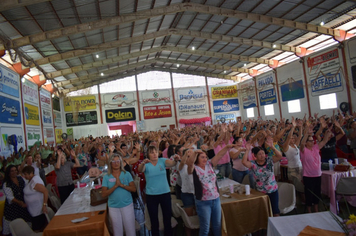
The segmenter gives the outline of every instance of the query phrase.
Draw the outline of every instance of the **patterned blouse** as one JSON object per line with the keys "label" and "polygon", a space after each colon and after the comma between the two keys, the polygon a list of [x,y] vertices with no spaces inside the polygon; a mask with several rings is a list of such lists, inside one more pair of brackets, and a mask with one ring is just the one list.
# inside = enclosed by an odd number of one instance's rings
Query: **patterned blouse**
{"label": "patterned blouse", "polygon": [[273,167],[273,161],[272,157],[266,157],[266,162],[262,165],[257,164],[256,161],[251,161],[252,167],[251,165],[251,170],[256,181],[256,188],[259,192],[266,193],[270,193],[274,192],[278,190],[278,186],[276,181],[275,179]]}
{"label": "patterned blouse", "polygon": [[219,194],[216,183],[217,178],[213,169],[211,161],[208,161],[205,167],[205,170],[195,165],[195,170],[203,188],[203,193],[202,198],[201,200],[205,201],[209,200],[213,200],[219,197]]}

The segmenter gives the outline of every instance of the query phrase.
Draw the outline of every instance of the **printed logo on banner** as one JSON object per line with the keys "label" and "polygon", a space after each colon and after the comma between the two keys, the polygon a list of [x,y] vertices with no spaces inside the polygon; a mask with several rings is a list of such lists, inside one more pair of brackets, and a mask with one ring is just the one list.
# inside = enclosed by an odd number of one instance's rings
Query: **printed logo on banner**
{"label": "printed logo on banner", "polygon": [[47,110],[42,110],[43,125],[51,125],[52,123],[52,115],[51,111]]}
{"label": "printed logo on banner", "polygon": [[273,84],[271,83],[274,83],[274,79],[272,74],[268,74],[268,75],[260,77],[259,79],[258,77],[257,83],[257,87],[259,90],[264,89],[268,86]]}
{"label": "printed logo on banner", "polygon": [[44,140],[45,140],[44,142],[49,145],[52,145],[54,142],[55,141],[54,136],[54,129],[52,128],[44,128]]}
{"label": "printed logo on banner", "polygon": [[90,111],[86,112],[79,112],[78,115],[78,122],[75,122],[73,117],[73,113],[66,113],[66,124],[68,127],[73,126],[88,125],[92,124],[96,124],[98,123],[97,116],[97,112],[95,111]]}
{"label": "printed logo on banner", "polygon": [[[323,69],[327,69],[327,66],[331,66],[337,63],[338,64],[339,57],[338,53],[338,49],[333,49],[335,50],[330,51],[314,57],[308,57],[307,61],[307,65],[309,69],[309,74],[317,73],[318,71]],[[330,62],[332,63],[327,63]]]}
{"label": "printed logo on banner", "polygon": [[150,119],[159,118],[172,117],[171,105],[160,105],[158,106],[149,106],[143,107],[144,115],[144,119]]}
{"label": "printed logo on banner", "polygon": [[13,152],[14,152],[14,148],[13,145],[9,145],[8,141],[8,137],[12,135],[16,135],[17,139],[17,149],[18,151],[21,147],[24,148],[25,148],[25,144],[23,136],[23,129],[18,127],[1,127],[0,130],[1,135],[0,142],[0,155],[6,157],[4,158],[10,157]]}
{"label": "printed logo on banner", "polygon": [[33,146],[36,142],[41,141],[41,132],[40,128],[26,127],[27,143],[28,147],[29,147]]}
{"label": "printed logo on banner", "polygon": [[262,106],[276,103],[277,102],[275,90],[274,88],[267,90],[260,92],[259,91],[260,105]]}
{"label": "printed logo on banner", "polygon": [[0,96],[1,109],[0,118],[0,123],[21,124],[21,113],[20,102],[6,97]]}
{"label": "printed logo on banner", "polygon": [[257,106],[256,97],[254,94],[248,94],[242,97],[243,104],[243,108],[246,109],[250,108],[255,107]]}
{"label": "printed logo on banner", "polygon": [[233,111],[237,111],[239,110],[239,106],[238,99],[229,99],[227,100],[213,101],[213,107],[214,113],[226,112]]}
{"label": "printed logo on banner", "polygon": [[230,121],[235,121],[235,114],[231,113],[227,114],[223,114],[215,115],[215,119],[218,121],[220,121],[223,116],[225,119],[225,123],[229,122]]}
{"label": "printed logo on banner", "polygon": [[105,107],[115,107],[130,106],[134,106],[135,104],[134,97],[134,93],[118,93],[114,94],[105,94],[104,97]]}
{"label": "printed logo on banner", "polygon": [[50,109],[51,111],[51,93],[45,90],[46,89],[42,89],[40,90],[40,94],[41,108],[44,109]]}
{"label": "printed logo on banner", "polygon": [[32,125],[39,126],[40,122],[39,121],[39,111],[38,107],[25,103],[25,112],[26,124],[28,125]]}
{"label": "printed logo on banner", "polygon": [[0,66],[0,92],[19,98],[19,77],[16,73],[2,65],[1,63]]}
{"label": "printed logo on banner", "polygon": [[231,98],[236,97],[238,96],[237,89],[237,85],[233,85],[231,86],[213,87],[211,87],[212,95],[212,99],[216,99]]}
{"label": "printed logo on banner", "polygon": [[301,80],[293,82],[281,86],[281,90],[282,100],[283,102],[293,100],[304,98],[304,94],[303,81]]}
{"label": "printed logo on banner", "polygon": [[106,118],[106,122],[108,123],[125,121],[136,120],[135,112],[135,108],[124,108],[122,109],[117,109],[109,110],[105,110]]}
{"label": "printed logo on banner", "polygon": [[59,98],[55,96],[55,97],[52,98],[52,100],[53,110],[60,111],[61,110],[60,107],[60,103]]}
{"label": "printed logo on banner", "polygon": [[322,94],[335,92],[339,92],[343,90],[341,75],[341,73],[336,74],[328,73],[329,74],[322,75],[317,78],[318,79],[311,80],[312,96],[318,96]]}
{"label": "printed logo on banner", "polygon": [[207,107],[205,102],[196,102],[198,103],[190,104],[180,104],[178,107],[180,117],[181,116],[191,115],[200,114],[205,114],[206,112],[206,107]]}
{"label": "printed logo on banner", "polygon": [[189,89],[181,89],[177,90],[177,94],[178,98],[179,101],[186,100],[200,100],[204,99],[204,89],[202,88],[191,88]]}
{"label": "printed logo on banner", "polygon": [[62,122],[61,113],[59,112],[54,111],[53,114],[54,112],[54,120],[55,126],[59,127],[62,126]]}
{"label": "printed logo on banner", "polygon": [[166,103],[171,101],[170,94],[168,90],[163,90],[159,91],[144,91],[141,93],[142,97],[142,103],[145,104],[153,104],[162,103]]}
{"label": "printed logo on banner", "polygon": [[26,82],[22,84],[22,93],[24,101],[26,101],[32,103],[36,105],[38,105],[38,85],[35,84],[26,80]]}
{"label": "printed logo on banner", "polygon": [[62,129],[55,129],[56,141],[57,143],[61,143],[62,141]]}
{"label": "printed logo on banner", "polygon": [[82,96],[78,97],[68,97],[64,103],[64,108],[66,112],[68,112],[75,111],[77,106],[79,108],[79,112],[81,110],[92,110],[96,109],[96,100],[95,96]]}

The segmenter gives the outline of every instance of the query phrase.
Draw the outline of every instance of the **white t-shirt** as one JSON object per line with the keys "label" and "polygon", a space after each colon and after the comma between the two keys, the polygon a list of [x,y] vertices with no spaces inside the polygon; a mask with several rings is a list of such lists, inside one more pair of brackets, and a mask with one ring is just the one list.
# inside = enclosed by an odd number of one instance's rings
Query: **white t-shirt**
{"label": "white t-shirt", "polygon": [[302,165],[300,158],[300,153],[299,148],[294,145],[294,147],[293,148],[290,144],[287,152],[285,152],[286,157],[288,161],[288,168],[294,168],[301,167]]}
{"label": "white t-shirt", "polygon": [[182,170],[179,171],[182,182],[182,187],[181,191],[184,193],[190,193],[194,194],[194,188],[193,179],[193,175],[191,174],[190,176],[188,173],[188,166],[185,164],[182,169]]}
{"label": "white t-shirt", "polygon": [[27,206],[27,208],[32,217],[35,217],[42,214],[43,200],[43,193],[36,191],[34,188],[36,184],[40,184],[45,185],[40,177],[35,175],[28,183],[25,187],[23,191],[24,191],[24,199]]}

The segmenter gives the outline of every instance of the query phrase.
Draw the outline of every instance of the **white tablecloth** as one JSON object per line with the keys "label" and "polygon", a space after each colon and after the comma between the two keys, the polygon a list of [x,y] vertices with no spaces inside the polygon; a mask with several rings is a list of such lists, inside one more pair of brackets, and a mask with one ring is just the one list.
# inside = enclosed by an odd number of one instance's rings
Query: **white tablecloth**
{"label": "white tablecloth", "polygon": [[269,217],[268,221],[267,236],[297,236],[305,227],[309,225],[309,226],[323,229],[332,231],[343,232],[343,231],[336,221],[332,217],[330,212],[326,211],[327,212],[312,213],[308,214],[304,214],[289,216],[273,217]]}
{"label": "white tablecloth", "polygon": [[223,178],[225,179],[219,180],[217,182],[219,190],[220,189],[227,187],[228,187],[231,185],[229,184],[238,185],[239,183],[233,180],[228,178]]}
{"label": "white tablecloth", "polygon": [[55,215],[63,215],[80,213],[89,212],[99,211],[106,210],[107,203],[92,207],[90,204],[90,190],[89,186],[84,188],[75,188],[74,190],[62,205]]}

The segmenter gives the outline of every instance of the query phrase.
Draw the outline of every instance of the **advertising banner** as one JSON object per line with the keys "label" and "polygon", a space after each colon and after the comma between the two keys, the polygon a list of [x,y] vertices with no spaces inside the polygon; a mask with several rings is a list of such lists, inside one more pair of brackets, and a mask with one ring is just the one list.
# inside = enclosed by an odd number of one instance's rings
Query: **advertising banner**
{"label": "advertising banner", "polygon": [[285,84],[281,86],[281,90],[282,100],[283,102],[293,100],[304,98],[304,94],[303,81],[301,80],[293,82],[292,82],[288,84]]}
{"label": "advertising banner", "polygon": [[238,111],[239,109],[239,104],[238,99],[227,99],[225,100],[213,101],[213,107],[214,113],[227,112],[234,111]]}
{"label": "advertising banner", "polygon": [[73,126],[78,126],[85,125],[96,124],[98,123],[97,116],[97,112],[95,111],[89,111],[87,112],[79,112],[78,115],[78,121],[77,123],[75,122],[73,117],[73,113],[66,113],[66,124],[68,127]]}
{"label": "advertising banner", "polygon": [[66,129],[67,133],[67,140],[69,140],[74,139],[73,135],[74,131],[73,133],[73,128],[68,128]]}
{"label": "advertising banner", "polygon": [[243,108],[246,109],[258,106],[257,105],[257,103],[255,91],[255,84],[253,80],[247,80],[249,81],[245,81],[239,84],[241,90],[240,95],[241,93]]}
{"label": "advertising banner", "polygon": [[135,100],[134,93],[126,93],[128,92],[123,93],[119,92],[121,93],[117,93],[105,94],[104,97],[104,106],[109,108],[120,107],[131,106],[135,106]]}
{"label": "advertising banner", "polygon": [[40,124],[39,115],[39,111],[38,107],[25,103],[25,114],[26,124],[29,125],[39,126]]}
{"label": "advertising banner", "polygon": [[220,122],[222,117],[226,118],[225,119],[225,123],[227,123],[231,121],[232,122],[236,121],[235,120],[235,116],[236,118],[235,114],[231,113],[226,113],[228,114],[223,114],[215,115],[215,120],[219,121]]}
{"label": "advertising banner", "polygon": [[338,51],[338,49],[336,48],[332,50],[312,57],[308,57],[307,62],[307,75],[311,88],[311,95],[314,96],[319,96],[319,95],[343,91],[344,87],[343,83],[344,79]]}
{"label": "advertising banner", "polygon": [[135,108],[122,108],[124,109],[119,109],[105,110],[106,120],[107,123],[120,122],[125,121],[136,120],[135,112]]}
{"label": "advertising banner", "polygon": [[5,157],[6,158],[11,156],[11,155],[14,151],[14,146],[9,144],[8,141],[8,137],[10,137],[12,135],[16,135],[17,139],[17,152],[21,147],[24,148],[25,148],[25,141],[23,136],[23,132],[22,128],[16,127],[1,127],[0,130],[1,135],[0,148],[0,155]]}
{"label": "advertising banner", "polygon": [[238,96],[237,89],[237,85],[233,85],[229,86],[225,86],[215,87],[211,87],[212,100],[213,99],[220,99],[229,98],[233,98]]}
{"label": "advertising banner", "polygon": [[52,110],[51,105],[51,93],[48,91],[44,89],[41,89],[40,91],[40,95],[41,109],[47,109]]}
{"label": "advertising banner", "polygon": [[43,126],[52,126],[52,112],[49,110],[43,109],[42,112],[42,116]]}
{"label": "advertising banner", "polygon": [[182,103],[177,106],[179,115],[182,116],[194,115],[199,114],[205,114],[207,111],[207,107],[206,102],[195,102],[194,104],[188,103],[186,104],[182,104]]}
{"label": "advertising banner", "polygon": [[52,112],[54,113],[54,122],[55,126],[60,127],[62,126],[62,122],[61,113],[56,111]]}
{"label": "advertising banner", "polygon": [[164,118],[168,117],[172,117],[171,105],[160,105],[158,106],[149,106],[143,107],[144,117],[144,119]]}
{"label": "advertising banner", "polygon": [[158,91],[152,90],[150,91],[142,91],[141,94],[142,104],[146,104],[144,105],[151,104],[167,103],[171,102],[170,91],[168,90],[160,90]]}
{"label": "advertising banner", "polygon": [[54,129],[52,128],[45,128],[43,129],[44,131],[44,143],[50,145],[54,144],[55,140],[55,138]]}
{"label": "advertising banner", "polygon": [[260,104],[262,106],[277,103],[276,94],[275,90],[273,87],[272,89],[264,90],[266,91],[259,92]]}
{"label": "advertising banner", "polygon": [[19,85],[20,83],[19,76],[17,73],[1,64],[0,65],[0,92],[19,98]]}
{"label": "advertising banner", "polygon": [[0,117],[0,123],[19,124],[21,124],[21,111],[20,102],[6,97],[0,96],[0,106],[1,104],[0,110],[1,108]]}
{"label": "advertising banner", "polygon": [[31,127],[27,126],[26,128],[27,146],[29,147],[33,146],[36,142],[42,141],[41,136],[41,129],[38,127]]}
{"label": "advertising banner", "polygon": [[33,104],[37,106],[39,102],[38,95],[38,85],[27,80],[25,80],[25,83],[22,83],[22,94],[24,102],[28,102]]}
{"label": "advertising banner", "polygon": [[201,87],[197,88],[182,88],[177,90],[177,101],[181,102],[188,101],[194,101],[203,100],[205,97],[205,89]]}
{"label": "advertising banner", "polygon": [[242,97],[243,107],[244,109],[253,108],[251,107],[256,107],[257,105],[256,97],[255,94],[249,93],[251,94],[247,94]]}
{"label": "advertising banner", "polygon": [[268,88],[273,87],[273,84],[271,83],[275,83],[274,75],[271,73],[269,73],[269,74],[258,77],[257,78],[256,85],[257,83],[257,89],[260,90]]}
{"label": "advertising banner", "polygon": [[52,98],[53,110],[60,111],[61,110],[60,107],[60,102],[59,98],[55,96],[55,97]]}
{"label": "advertising banner", "polygon": [[62,129],[55,129],[56,141],[56,143],[61,143],[62,141]]}
{"label": "advertising banner", "polygon": [[78,111],[85,110],[92,110],[96,109],[96,97],[93,95],[88,95],[90,96],[71,97],[64,99],[64,109],[66,112],[70,112],[78,110]]}

